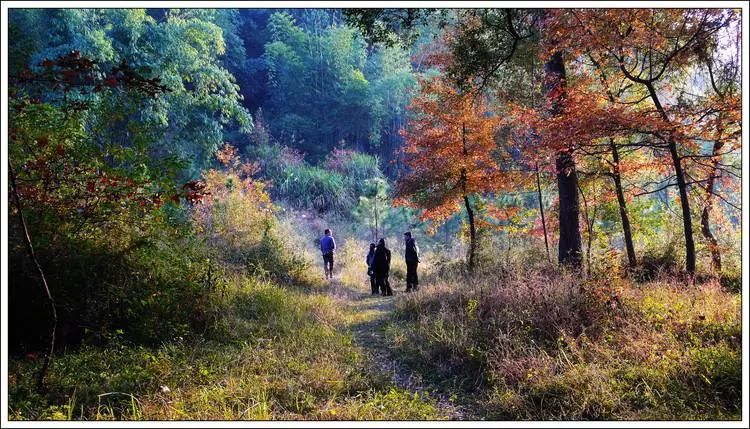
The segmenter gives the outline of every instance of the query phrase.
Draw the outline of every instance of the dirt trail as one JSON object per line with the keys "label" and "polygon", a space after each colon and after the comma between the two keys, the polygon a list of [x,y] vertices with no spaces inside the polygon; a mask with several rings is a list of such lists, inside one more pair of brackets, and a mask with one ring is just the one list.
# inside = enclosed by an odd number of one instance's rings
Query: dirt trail
{"label": "dirt trail", "polygon": [[419,373],[412,370],[397,360],[390,351],[388,342],[385,337],[385,324],[394,308],[399,292],[395,291],[393,297],[372,296],[368,291],[356,289],[334,278],[328,291],[332,296],[348,307],[348,310],[357,315],[349,326],[356,344],[362,348],[372,361],[372,367],[377,369],[380,373],[388,375],[396,387],[412,392],[426,393],[437,402],[437,406],[441,414],[452,420],[462,420],[466,418],[464,410],[452,403],[446,395],[434,386],[423,380]]}

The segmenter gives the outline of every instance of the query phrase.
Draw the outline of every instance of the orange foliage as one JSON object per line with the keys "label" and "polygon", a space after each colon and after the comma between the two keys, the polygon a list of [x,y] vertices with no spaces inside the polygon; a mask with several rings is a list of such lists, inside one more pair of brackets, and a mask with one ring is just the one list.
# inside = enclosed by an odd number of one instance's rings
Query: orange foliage
{"label": "orange foliage", "polygon": [[[562,93],[548,95],[546,104],[533,108],[511,103],[504,124],[514,130],[513,137],[525,148],[524,155],[530,160],[542,160],[562,151],[576,151],[582,155],[594,153],[599,156],[607,152],[605,138],[611,138],[621,143],[625,140],[637,143],[639,147],[663,149],[671,136],[679,145],[681,155],[701,154],[705,142],[722,139],[724,154],[740,150],[741,103],[739,94],[730,93],[720,97],[705,94],[685,100],[675,100],[678,90],[673,87],[690,74],[700,72],[699,50],[712,49],[713,37],[735,17],[732,11],[715,9],[550,9],[543,24],[541,58],[545,61],[553,52],[563,51],[569,76],[567,86],[555,88]],[[662,174],[671,174],[671,159],[665,158],[664,162],[632,161],[619,166],[620,173],[630,173],[646,168],[658,170]],[[685,167],[692,176],[705,177],[710,169],[708,162],[692,163],[686,158]],[[650,84],[656,93],[664,112],[659,112],[647,89]],[[554,116],[547,114],[553,101],[561,103],[559,114]],[[665,150],[656,154],[667,155]]]}
{"label": "orange foliage", "polygon": [[399,182],[396,204],[409,205],[413,204],[425,209],[422,215],[423,220],[443,221],[461,209],[464,195],[479,194],[496,191],[508,183],[507,175],[499,166],[500,157],[495,140],[495,135],[500,119],[492,113],[487,98],[467,92],[461,93],[444,78],[434,78],[422,81],[420,95],[414,98],[409,107],[412,117],[402,134],[405,138],[404,157],[409,171]]}

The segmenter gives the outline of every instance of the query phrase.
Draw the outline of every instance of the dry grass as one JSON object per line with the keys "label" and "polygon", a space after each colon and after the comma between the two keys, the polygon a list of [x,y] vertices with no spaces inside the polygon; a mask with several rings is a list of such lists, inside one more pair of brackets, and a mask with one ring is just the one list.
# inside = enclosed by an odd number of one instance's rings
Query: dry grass
{"label": "dry grass", "polygon": [[449,389],[472,393],[474,406],[486,417],[505,419],[734,419],[740,418],[741,375],[740,298],[714,282],[688,287],[673,278],[642,285],[618,279],[580,280],[580,276],[552,269],[526,267],[522,270],[498,270],[467,277],[443,273],[418,293],[401,298],[388,334],[400,357]]}

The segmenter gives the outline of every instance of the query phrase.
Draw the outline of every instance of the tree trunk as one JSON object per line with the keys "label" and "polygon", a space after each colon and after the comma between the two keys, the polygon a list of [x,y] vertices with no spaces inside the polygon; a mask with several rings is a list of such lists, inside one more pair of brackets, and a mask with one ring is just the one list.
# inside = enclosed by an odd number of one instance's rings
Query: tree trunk
{"label": "tree trunk", "polygon": [[587,276],[590,277],[591,275],[591,253],[593,233],[593,217],[595,217],[595,213],[590,217],[586,198],[582,188],[581,188],[579,183],[578,188],[580,195],[583,200],[584,216],[587,232],[587,246],[586,250],[587,262]]}
{"label": "tree trunk", "polygon": [[696,262],[695,248],[692,230],[692,222],[687,190],[687,186],[676,144],[673,137],[670,136],[668,144],[675,170],[680,199],[681,211],[682,211],[686,250],[686,270],[690,276],[695,273]]}
{"label": "tree trunk", "polygon": [[378,238],[378,214],[378,200],[377,191],[376,189],[376,194],[374,200],[375,221],[375,241],[377,244]]}
{"label": "tree trunk", "polygon": [[[476,232],[474,219],[474,215],[467,193],[467,174],[466,167],[464,167],[461,172],[461,180],[464,202],[469,222],[470,232],[470,247],[468,261],[469,272],[473,271],[475,260]],[[462,134],[463,154],[464,158],[468,156],[468,151],[466,137],[466,128],[465,123],[462,126]]]}
{"label": "tree trunk", "polygon": [[545,218],[542,196],[541,190],[539,169],[538,162],[535,166],[538,199],[539,207],[543,229],[545,246],[548,263],[550,260],[550,254],[548,240]]}
{"label": "tree trunk", "polygon": [[28,254],[34,265],[45,293],[51,309],[51,315],[52,321],[50,329],[50,337],[49,348],[42,367],[37,377],[37,388],[40,392],[43,388],[46,375],[51,363],[55,347],[57,323],[57,315],[55,303],[45,277],[44,273],[36,256],[25,219],[23,215],[21,200],[18,194],[13,166],[10,160],[8,160],[9,170],[9,176],[11,183],[12,192],[18,215],[19,221],[23,230],[24,236],[24,241]]}
{"label": "tree trunk", "polygon": [[579,224],[580,204],[578,194],[578,181],[573,158],[569,153],[560,153],[556,159],[557,179],[559,198],[559,212],[560,217],[559,228],[558,262],[562,264],[569,265],[574,268],[580,268],[582,263],[582,243]]}
{"label": "tree trunk", "polygon": [[[678,189],[680,197],[680,202],[683,220],[683,226],[685,238],[686,256],[686,270],[689,275],[694,275],[696,263],[695,246],[693,237],[691,213],[690,209],[685,176],[681,163],[681,159],[677,148],[677,144],[671,131],[668,137],[668,146],[675,172]],[[664,120],[668,123],[671,123],[660,101],[652,84],[648,83],[646,86],[654,104]]]}
{"label": "tree trunk", "polygon": [[[558,246],[558,260],[560,264],[568,265],[579,270],[581,266],[581,258],[582,248],[579,220],[580,205],[578,195],[578,182],[574,158],[570,150],[559,152],[556,159],[558,193],[560,206],[559,223],[560,234]],[[545,73],[544,91],[547,97],[553,97],[549,115],[554,116],[560,114],[561,104],[564,94],[560,91],[565,85],[566,81],[564,64],[561,52],[556,52],[547,62],[544,67]]]}
{"label": "tree trunk", "polygon": [[622,186],[620,170],[619,171],[620,162],[619,153],[613,140],[610,137],[609,141],[614,163],[612,177],[614,182],[618,203],[621,220],[629,266],[631,269],[635,268],[637,262],[633,243],[630,223],[626,207],[626,203]]}
{"label": "tree trunk", "polygon": [[720,136],[714,143],[712,153],[714,157],[711,164],[712,168],[707,179],[705,188],[706,194],[706,201],[701,214],[701,230],[704,237],[708,242],[708,246],[711,254],[712,264],[713,269],[716,274],[720,273],[722,268],[721,257],[720,251],[718,247],[718,241],[711,231],[710,226],[710,213],[713,207],[713,198],[715,179],[719,160],[718,155],[722,149],[723,143]]}
{"label": "tree trunk", "polygon": [[476,233],[473,210],[472,210],[468,196],[464,195],[463,197],[465,206],[467,213],[469,223],[470,235],[470,247],[469,252],[468,263],[469,271],[473,271],[475,263],[476,237]]}

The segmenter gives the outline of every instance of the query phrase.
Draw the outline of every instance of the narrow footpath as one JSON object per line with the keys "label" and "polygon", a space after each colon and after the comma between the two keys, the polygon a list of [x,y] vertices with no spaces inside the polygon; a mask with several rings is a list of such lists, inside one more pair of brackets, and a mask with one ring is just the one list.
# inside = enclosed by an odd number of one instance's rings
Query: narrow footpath
{"label": "narrow footpath", "polygon": [[393,297],[371,296],[369,290],[357,289],[334,278],[328,293],[335,299],[347,307],[347,312],[352,314],[348,328],[352,334],[355,344],[362,348],[372,363],[371,367],[383,374],[388,375],[393,385],[401,389],[414,393],[426,394],[436,401],[436,405],[441,414],[451,420],[462,420],[468,417],[463,409],[450,401],[448,396],[423,379],[421,375],[398,361],[390,351],[390,347],[385,337],[385,326],[390,314],[394,311],[396,300],[400,291],[395,291]]}

